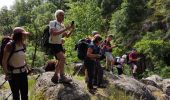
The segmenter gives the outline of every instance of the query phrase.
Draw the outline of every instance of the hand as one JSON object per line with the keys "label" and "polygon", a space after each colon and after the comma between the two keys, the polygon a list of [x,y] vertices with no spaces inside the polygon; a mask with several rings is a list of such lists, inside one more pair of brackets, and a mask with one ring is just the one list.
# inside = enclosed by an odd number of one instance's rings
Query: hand
{"label": "hand", "polygon": [[138,61],[142,58],[137,58],[137,62]]}
{"label": "hand", "polygon": [[118,45],[113,45],[112,48],[116,47]]}
{"label": "hand", "polygon": [[102,56],[100,54],[96,54],[96,58],[100,58]]}

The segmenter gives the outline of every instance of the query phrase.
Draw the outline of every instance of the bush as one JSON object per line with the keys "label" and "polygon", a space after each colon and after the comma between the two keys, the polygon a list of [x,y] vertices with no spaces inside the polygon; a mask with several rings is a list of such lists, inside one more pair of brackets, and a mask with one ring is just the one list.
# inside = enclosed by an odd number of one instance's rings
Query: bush
{"label": "bush", "polygon": [[[145,54],[146,56],[146,64],[148,65],[146,65],[148,69],[148,72],[146,72],[148,75],[152,73],[158,74],[165,77],[166,76],[170,76],[167,74],[161,74],[167,72],[167,70],[170,70],[170,67],[167,67],[167,65],[164,58],[165,58],[165,56],[170,50],[170,43],[159,39],[155,40],[148,40],[142,39],[141,41],[136,43],[135,46],[139,52]],[[152,71],[152,72],[149,71],[153,70]]]}

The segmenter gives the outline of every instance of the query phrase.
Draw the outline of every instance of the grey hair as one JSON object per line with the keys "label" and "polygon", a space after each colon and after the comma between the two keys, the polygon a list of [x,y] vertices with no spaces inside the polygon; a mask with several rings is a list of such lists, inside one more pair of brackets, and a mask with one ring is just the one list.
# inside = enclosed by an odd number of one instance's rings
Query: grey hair
{"label": "grey hair", "polygon": [[56,9],[55,15],[55,19],[59,13],[64,13],[64,11],[59,9],[57,11]]}

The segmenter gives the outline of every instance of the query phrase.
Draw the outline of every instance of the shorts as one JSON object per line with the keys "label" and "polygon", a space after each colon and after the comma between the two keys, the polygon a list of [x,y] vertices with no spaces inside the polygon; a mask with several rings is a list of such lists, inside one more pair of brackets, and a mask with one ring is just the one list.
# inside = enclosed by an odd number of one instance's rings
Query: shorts
{"label": "shorts", "polygon": [[111,52],[105,52],[105,55],[108,59],[110,61],[114,60],[114,59]]}
{"label": "shorts", "polygon": [[133,70],[134,66],[138,67],[137,66],[137,62],[131,62],[130,65]]}
{"label": "shorts", "polygon": [[60,52],[64,52],[64,50],[62,44],[50,44],[50,49],[52,54],[55,55]]}

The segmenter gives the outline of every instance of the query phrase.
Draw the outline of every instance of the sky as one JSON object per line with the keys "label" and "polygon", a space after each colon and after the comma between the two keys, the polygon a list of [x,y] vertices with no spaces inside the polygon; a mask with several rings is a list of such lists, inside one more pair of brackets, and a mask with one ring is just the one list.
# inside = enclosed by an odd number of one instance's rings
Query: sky
{"label": "sky", "polygon": [[0,0],[0,10],[3,6],[7,6],[8,8],[9,9],[11,5],[13,5],[15,0]]}

